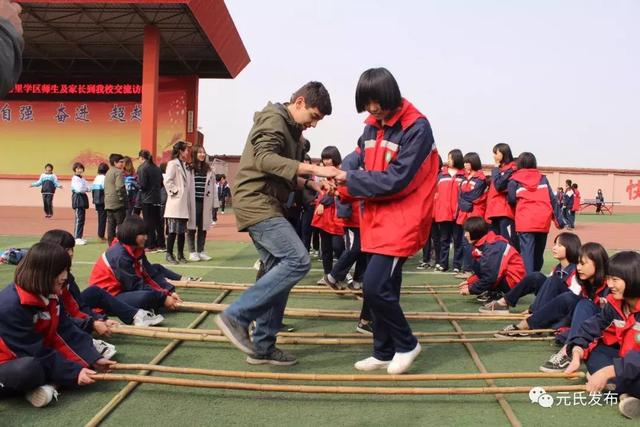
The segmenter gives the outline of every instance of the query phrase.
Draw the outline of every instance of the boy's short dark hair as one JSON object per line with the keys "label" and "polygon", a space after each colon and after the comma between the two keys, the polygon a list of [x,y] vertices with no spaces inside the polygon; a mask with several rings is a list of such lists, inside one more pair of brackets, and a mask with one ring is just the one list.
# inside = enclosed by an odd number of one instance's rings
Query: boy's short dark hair
{"label": "boy's short dark hair", "polygon": [[566,181],[565,179],[565,184],[569,187],[571,187],[572,183],[572,180],[571,179],[567,179]]}
{"label": "boy's short dark hair", "polygon": [[536,158],[534,154],[529,152],[522,152],[518,157],[516,163],[517,169],[537,169],[537,162]]}
{"label": "boy's short dark hair", "polygon": [[46,163],[44,167],[45,169],[49,167],[50,168],[53,170],[54,167],[53,166],[51,163]]}
{"label": "boy's short dark hair", "polygon": [[578,185],[577,183],[573,183],[571,186],[571,188],[575,190],[576,189],[578,189]]}
{"label": "boy's short dark hair", "polygon": [[570,232],[563,232],[558,234],[554,240],[554,243],[558,242],[565,247],[566,253],[565,255],[568,261],[573,264],[577,264],[579,261],[579,257],[581,246],[581,241],[579,237],[575,234]]}
{"label": "boy's short dark hair", "polygon": [[14,277],[14,282],[25,290],[33,294],[47,296],[55,292],[55,280],[64,270],[69,271],[71,264],[71,259],[67,251],[58,244],[46,242],[40,242],[33,245],[17,266]]}
{"label": "boy's short dark hair", "polygon": [[472,171],[478,171],[482,169],[482,165],[481,162],[479,155],[475,152],[469,152],[464,155],[463,160],[463,164],[466,163],[470,163]]}
{"label": "boy's short dark hair", "polygon": [[633,251],[621,251],[612,256],[609,261],[608,275],[622,279],[625,283],[625,289],[623,295],[624,298],[640,298],[640,254]]}
{"label": "boy's short dark hair", "polygon": [[513,157],[512,152],[509,145],[505,143],[497,143],[493,148],[493,153],[501,152],[499,153],[501,153],[503,157],[501,163],[502,164],[507,164],[513,161]]}
{"label": "boy's short dark hair", "polygon": [[332,106],[329,93],[322,83],[316,81],[312,81],[307,83],[293,93],[290,99],[292,103],[299,97],[304,97],[306,108],[317,108],[322,115],[330,115],[332,112]]}
{"label": "boy's short dark hair", "polygon": [[402,96],[397,82],[394,77],[386,68],[381,67],[379,68],[372,68],[364,71],[360,77],[357,85],[355,97],[356,107],[358,113],[365,111],[367,104],[372,101],[378,102],[383,110],[393,111],[401,106],[402,102]]}
{"label": "boy's short dark hair", "polygon": [[102,175],[106,174],[109,168],[109,165],[103,162],[101,163],[100,163],[97,169],[97,173]]}
{"label": "boy's short dark hair", "polygon": [[465,232],[469,232],[471,241],[476,241],[482,238],[488,233],[490,229],[490,225],[481,217],[471,217],[464,221],[463,229]]}
{"label": "boy's short dark hair", "polygon": [[66,250],[75,248],[75,239],[72,234],[65,230],[57,229],[47,231],[41,238],[39,242],[45,242],[50,243],[57,244]]}
{"label": "boy's short dark hair", "polygon": [[74,173],[77,168],[81,168],[81,169],[85,170],[85,168],[83,164],[79,162],[75,162],[74,164],[73,162],[72,171],[73,169]]}
{"label": "boy's short dark hair", "polygon": [[334,167],[338,167],[342,162],[341,154],[340,153],[337,147],[333,146],[327,146],[322,150],[321,154],[321,158],[322,160],[327,159],[331,159]]}
{"label": "boy's short dark hair", "polygon": [[111,166],[114,166],[117,162],[121,161],[124,157],[123,155],[117,153],[113,153],[109,155],[109,162]]}
{"label": "boy's short dark hair", "polygon": [[465,168],[464,167],[464,162],[463,160],[464,158],[461,150],[457,149],[452,149],[447,155],[452,157],[453,163],[453,167],[460,170]]}
{"label": "boy's short dark hair", "polygon": [[119,242],[130,246],[137,246],[136,239],[138,235],[147,235],[147,230],[146,226],[144,222],[140,217],[136,216],[128,216],[122,223],[118,228],[117,233],[117,237]]}

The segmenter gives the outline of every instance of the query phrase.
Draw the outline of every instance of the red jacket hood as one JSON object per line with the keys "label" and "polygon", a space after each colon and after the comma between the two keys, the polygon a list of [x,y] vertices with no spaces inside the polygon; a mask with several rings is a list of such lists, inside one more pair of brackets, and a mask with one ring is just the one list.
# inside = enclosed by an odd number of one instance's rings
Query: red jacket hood
{"label": "red jacket hood", "polygon": [[[410,102],[403,98],[400,108],[385,124],[387,126],[394,126],[397,121],[400,121],[403,130],[406,130],[420,118],[427,118],[422,113],[413,106]],[[370,115],[365,119],[365,124],[371,125],[376,127],[380,127],[380,125],[375,117]]]}
{"label": "red jacket hood", "polygon": [[474,247],[479,248],[485,244],[490,243],[488,244],[492,244],[499,241],[503,241],[507,243],[509,243],[507,239],[500,235],[495,234],[493,231],[489,231],[485,236],[478,240],[474,243]]}
{"label": "red jacket hood", "polygon": [[511,179],[521,184],[530,191],[535,191],[539,184],[542,177],[541,173],[536,169],[519,169],[512,174]]}
{"label": "red jacket hood", "polygon": [[499,169],[502,173],[503,172],[509,169],[513,169],[515,172],[517,169],[515,162],[512,161],[512,162],[507,163],[500,166]]}

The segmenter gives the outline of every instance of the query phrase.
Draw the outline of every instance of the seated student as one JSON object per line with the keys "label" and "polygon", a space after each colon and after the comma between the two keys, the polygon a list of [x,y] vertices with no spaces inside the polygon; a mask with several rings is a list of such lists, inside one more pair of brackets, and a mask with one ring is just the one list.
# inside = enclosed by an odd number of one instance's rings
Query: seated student
{"label": "seated student", "polygon": [[66,282],[71,260],[67,252],[58,245],[43,242],[34,244],[16,269],[13,283],[0,291],[0,384],[0,397],[25,393],[28,401],[37,407],[47,406],[57,395],[57,387],[92,384],[94,380],[90,376],[96,373],[92,368],[101,371],[107,370],[114,363],[102,357],[94,347],[91,336],[78,328],[69,318],[64,308],[64,303],[59,301],[58,294]]}
{"label": "seated student", "polygon": [[128,217],[120,226],[117,233],[117,239],[108,250],[103,253],[94,266],[89,279],[90,286],[100,287],[119,300],[133,307],[148,310],[157,310],[163,307],[170,310],[174,310],[181,300],[174,287],[165,280],[166,269],[152,266],[147,259],[144,250],[147,235],[146,227],[143,220],[138,217]]}
{"label": "seated student", "polygon": [[[110,328],[118,323],[92,309],[96,308],[109,314],[119,317],[124,323],[139,326],[152,326],[160,323],[165,319],[160,315],[156,315],[148,311],[133,307],[117,299],[100,287],[89,287],[81,293],[73,275],[69,273],[67,286],[63,287],[61,295],[67,311],[80,328],[90,333],[94,331],[100,335],[110,335]],[[69,254],[72,259],[74,254],[75,240],[71,234],[63,230],[50,230],[42,236],[41,241],[57,244],[63,247]]]}
{"label": "seated student", "polygon": [[596,305],[604,304],[604,298],[608,292],[605,280],[607,274],[608,256],[606,250],[598,243],[588,242],[581,247],[579,255],[579,262],[576,267],[580,289],[572,289],[566,286],[564,282],[558,281],[549,281],[540,289],[536,298],[530,309],[532,314],[527,318],[521,321],[517,325],[513,324],[506,327],[495,337],[522,336],[530,335],[525,331],[529,329],[536,329],[557,328],[569,326],[576,306],[581,299],[589,299]]}
{"label": "seated student", "polygon": [[[464,155],[463,160],[465,171],[465,177],[459,186],[458,199],[458,210],[456,214],[456,224],[462,227],[467,218],[476,217],[480,217],[484,218],[486,209],[487,193],[487,181],[483,171],[481,161],[477,153],[471,152]],[[453,277],[458,278],[466,279],[472,276],[471,270],[472,258],[471,253],[472,249],[467,240],[462,238],[463,256],[462,271]]]}
{"label": "seated student", "polygon": [[578,263],[581,244],[579,237],[573,233],[563,232],[556,236],[552,250],[552,256],[559,262],[548,277],[540,272],[533,272],[525,276],[516,286],[511,289],[501,298],[497,300],[489,302],[479,309],[479,312],[487,314],[509,314],[509,307],[515,307],[521,297],[532,293],[537,295],[540,288],[544,286],[547,281],[557,281],[564,282],[567,287],[574,290],[579,294],[580,287],[577,281],[576,274],[576,264]]}
{"label": "seated student", "polygon": [[[336,283],[332,286],[331,282],[326,282],[326,275],[330,274],[333,267],[333,259],[341,256],[344,250],[344,227],[343,222],[339,220],[336,214],[335,196],[320,192],[317,198],[317,204],[312,221],[312,225],[320,230],[322,261],[324,276],[318,280],[317,284],[322,285],[327,285],[333,288],[337,289]],[[329,166],[340,167],[342,160],[340,153],[336,147],[332,146],[327,146],[321,151],[322,166]]]}
{"label": "seated student", "polygon": [[481,217],[472,217],[465,220],[464,227],[465,237],[473,247],[472,255],[474,259],[472,266],[474,274],[459,285],[459,292],[463,295],[475,294],[473,295],[504,293],[520,282],[525,273],[523,261],[518,252],[509,243],[507,239],[490,231],[490,225]]}
{"label": "seated student", "polygon": [[516,162],[518,170],[512,174],[508,187],[507,201],[515,208],[515,226],[518,237],[521,255],[524,261],[527,273],[541,270],[544,262],[544,251],[552,219],[556,220],[556,227],[561,228],[556,218],[556,200],[546,176],[541,174],[537,168],[537,162],[535,156],[528,152],[522,152]]}
{"label": "seated student", "polygon": [[640,254],[632,251],[623,251],[613,255],[609,263],[609,271],[607,282],[610,292],[602,311],[584,322],[576,335],[568,340],[567,353],[572,355],[571,362],[566,369],[567,373],[575,372],[580,366],[580,361],[585,359],[589,375],[586,390],[591,393],[601,392],[609,382],[613,382],[620,397],[619,410],[627,418],[640,418],[640,344],[637,327],[640,316]]}

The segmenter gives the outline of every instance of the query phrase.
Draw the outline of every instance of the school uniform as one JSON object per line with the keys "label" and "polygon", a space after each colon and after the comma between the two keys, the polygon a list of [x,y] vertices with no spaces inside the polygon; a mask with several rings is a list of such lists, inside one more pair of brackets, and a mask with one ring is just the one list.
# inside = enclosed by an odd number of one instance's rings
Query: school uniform
{"label": "school uniform", "polygon": [[346,187],[339,187],[341,197],[353,197],[365,200],[360,222],[362,251],[371,254],[364,277],[364,297],[368,304],[373,318],[374,347],[372,356],[381,361],[390,361],[396,352],[410,352],[416,348],[417,342],[399,304],[403,265],[407,258],[423,247],[429,235],[433,212],[433,199],[438,173],[438,156],[429,122],[411,103],[403,99],[400,109],[383,125],[372,116],[366,118],[364,131],[358,142],[362,170],[347,170]]}
{"label": "school uniform", "polygon": [[574,228],[575,224],[575,212],[573,208],[575,199],[575,194],[572,189],[568,189],[564,194],[563,199],[563,210],[565,217],[565,221],[569,229],[570,228]]}
{"label": "school uniform", "polygon": [[323,214],[319,215],[314,212],[312,221],[312,225],[320,230],[322,261],[324,274],[329,274],[333,267],[333,257],[339,258],[342,254],[344,250],[344,227],[343,222],[338,219],[336,211],[336,204],[334,196],[328,195],[320,191],[316,201],[316,205],[322,205],[324,208]]}
{"label": "school uniform", "polygon": [[174,292],[175,288],[171,285],[158,274],[158,269],[149,263],[142,248],[134,248],[114,240],[113,245],[98,258],[92,270],[89,280],[90,286],[100,287],[118,299],[133,307],[148,310],[156,310],[163,307],[166,296]]}
{"label": "school uniform", "polygon": [[91,186],[92,200],[97,213],[98,221],[98,230],[97,234],[100,239],[105,239],[106,227],[106,220],[107,220],[105,208],[105,202],[104,187],[105,175],[97,175],[94,179]]}
{"label": "school uniform", "polygon": [[433,219],[438,225],[440,233],[440,256],[437,262],[444,270],[448,270],[449,266],[449,253],[452,240],[454,247],[453,268],[458,269],[462,268],[463,255],[463,228],[455,222],[456,214],[458,210],[458,194],[460,186],[465,177],[464,170],[453,170],[444,165],[438,174],[437,179],[436,194],[434,200]]}
{"label": "school uniform", "polygon": [[520,255],[509,243],[507,239],[502,236],[496,235],[493,231],[489,231],[486,235],[474,243],[472,252],[473,260],[472,269],[474,274],[467,280],[470,294],[481,294],[487,291],[499,291],[506,292],[517,285],[525,275],[525,271],[524,264]]}
{"label": "school uniform", "polygon": [[533,272],[525,275],[521,281],[504,295],[505,300],[509,306],[515,307],[518,303],[519,299],[526,295],[531,294],[537,295],[540,289],[545,286],[547,281],[560,281],[568,288],[578,293],[580,286],[577,280],[575,264],[570,264],[563,268],[561,264],[557,264],[548,277],[540,272]]}
{"label": "school uniform", "polygon": [[41,191],[43,203],[43,208],[46,216],[49,217],[53,216],[53,200],[56,189],[62,187],[58,180],[56,175],[52,174],[42,173],[37,181],[34,182],[29,186],[34,187],[41,187]]}
{"label": "school uniform", "polygon": [[520,169],[513,173],[511,180],[508,185],[508,202],[515,207],[515,228],[518,235],[520,251],[524,261],[527,273],[541,270],[544,262],[544,251],[551,222],[555,217],[556,201],[546,176],[542,175],[537,169]]}
{"label": "school uniform", "polygon": [[578,334],[567,342],[567,354],[571,355],[575,345],[583,348],[588,371],[592,374],[604,367],[613,365],[616,373],[615,383],[617,393],[628,393],[640,397],[640,300],[628,315],[623,312],[623,300],[617,300],[609,294],[601,312],[584,322]]}
{"label": "school uniform", "polygon": [[[78,328],[70,319],[57,295],[52,294],[46,297],[28,292],[16,284],[11,284],[0,291],[0,381],[5,385],[0,394],[22,392],[46,383],[51,383],[64,386],[73,386],[77,384],[77,378],[81,370],[91,366],[102,357],[94,348],[91,336]],[[26,383],[16,382],[18,378]]]}
{"label": "school uniform", "polygon": [[[462,230],[465,221],[469,218],[474,217],[480,217],[484,218],[486,209],[487,194],[486,191],[487,187],[486,178],[482,171],[478,171],[471,174],[466,174],[464,180],[460,183],[460,187],[458,193],[458,211],[456,215],[456,223]],[[470,243],[463,237],[462,241],[463,253],[462,271],[471,271],[472,257],[471,253],[472,249]]]}
{"label": "school uniform", "polygon": [[89,201],[86,193],[90,191],[86,180],[81,175],[74,175],[71,180],[72,196],[72,207],[75,213],[74,232],[74,237],[77,239],[82,239],[84,230],[86,211],[89,207]]}
{"label": "school uniform", "polygon": [[518,250],[517,237],[515,230],[515,208],[509,204],[507,198],[507,189],[509,181],[512,175],[516,170],[515,162],[511,162],[497,167],[493,167],[491,174],[491,181],[487,195],[487,206],[485,216],[486,220],[491,223],[492,230],[496,233],[508,239],[513,246]]}

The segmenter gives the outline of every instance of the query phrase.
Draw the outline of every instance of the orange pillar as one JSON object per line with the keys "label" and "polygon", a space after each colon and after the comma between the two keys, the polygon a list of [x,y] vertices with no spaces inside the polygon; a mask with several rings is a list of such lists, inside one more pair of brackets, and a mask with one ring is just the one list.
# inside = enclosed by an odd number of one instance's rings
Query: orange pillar
{"label": "orange pillar", "polygon": [[198,98],[199,78],[196,74],[188,77],[185,82],[186,90],[186,107],[187,111],[186,124],[186,140],[195,145],[199,145],[201,143],[198,139]]}
{"label": "orange pillar", "polygon": [[144,30],[143,58],[142,93],[142,112],[141,135],[141,148],[149,150],[155,158],[156,155],[157,126],[158,108],[159,65],[160,49],[160,36],[158,28],[152,25],[147,25]]}

